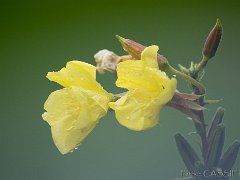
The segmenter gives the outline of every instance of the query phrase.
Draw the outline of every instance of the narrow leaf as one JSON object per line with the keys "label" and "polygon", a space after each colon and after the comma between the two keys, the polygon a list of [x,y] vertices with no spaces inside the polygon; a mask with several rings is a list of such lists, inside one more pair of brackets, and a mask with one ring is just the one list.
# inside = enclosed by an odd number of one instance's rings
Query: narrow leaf
{"label": "narrow leaf", "polygon": [[179,133],[178,132],[175,136],[175,140],[177,145],[178,150],[187,168],[190,172],[193,172],[197,170],[197,168],[201,162],[198,156],[195,151],[184,137]]}
{"label": "narrow leaf", "polygon": [[237,141],[234,141],[232,145],[230,145],[226,152],[223,155],[219,163],[219,167],[224,171],[224,170],[228,171],[232,169],[234,164],[235,164],[235,162],[237,158],[240,147],[240,142],[236,140]]}
{"label": "narrow leaf", "polygon": [[213,104],[215,104],[220,102],[224,99],[213,100],[207,99],[208,100],[204,100],[204,105]]}
{"label": "narrow leaf", "polygon": [[215,133],[211,141],[209,141],[209,150],[207,156],[207,165],[209,168],[216,167],[218,164],[220,160],[222,154],[222,150],[224,145],[225,135],[225,128],[223,124],[219,124],[216,129]]}
{"label": "narrow leaf", "polygon": [[213,117],[212,122],[210,128],[208,132],[208,138],[209,142],[211,141],[213,137],[217,127],[221,122],[222,124],[224,113],[225,110],[221,107],[219,107],[216,111],[214,116]]}

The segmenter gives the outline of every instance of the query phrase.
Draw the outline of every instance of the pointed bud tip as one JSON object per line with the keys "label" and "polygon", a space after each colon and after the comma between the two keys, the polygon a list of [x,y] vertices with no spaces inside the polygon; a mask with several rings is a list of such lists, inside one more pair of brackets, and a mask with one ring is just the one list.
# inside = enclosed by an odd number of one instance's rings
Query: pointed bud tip
{"label": "pointed bud tip", "polygon": [[116,37],[121,44],[124,45],[126,42],[128,40],[118,35],[116,35]]}
{"label": "pointed bud tip", "polygon": [[219,18],[218,17],[215,25],[216,28],[218,28],[220,33],[222,33],[222,28],[223,30],[221,22]]}
{"label": "pointed bud tip", "polygon": [[219,18],[217,18],[216,25],[217,26],[222,27],[222,26],[221,22]]}

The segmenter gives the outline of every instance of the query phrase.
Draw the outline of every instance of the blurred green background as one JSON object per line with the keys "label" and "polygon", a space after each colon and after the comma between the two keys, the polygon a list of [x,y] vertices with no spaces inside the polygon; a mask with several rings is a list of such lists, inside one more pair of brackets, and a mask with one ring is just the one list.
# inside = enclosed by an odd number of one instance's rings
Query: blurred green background
{"label": "blurred green background", "polygon": [[[64,66],[68,60],[76,59],[95,64],[93,56],[98,50],[106,48],[120,54],[125,54],[115,37],[115,33],[148,45],[156,44],[160,46],[160,52],[166,56],[175,67],[180,63],[188,66],[190,61],[198,61],[201,57],[201,48],[209,31],[215,23],[216,19],[220,17],[224,30],[223,40],[216,57],[212,59],[207,68],[207,75],[203,81],[207,87],[207,94],[210,99],[225,99],[219,104],[226,108],[225,122],[227,131],[226,145],[230,144],[234,139],[240,139],[239,121],[240,102],[239,87],[239,67],[240,37],[239,32],[240,4],[235,1],[170,1],[154,1],[150,0],[142,2],[134,1],[92,1],[18,1],[1,1],[0,12],[1,25],[0,32],[0,54],[1,62],[0,69],[1,91],[0,107],[0,179],[5,180],[41,180],[45,179],[58,180],[73,180],[77,179],[86,180],[142,180],[173,179],[181,176],[181,170],[185,168],[176,149],[173,135],[178,131],[185,135],[194,130],[191,121],[174,109],[166,108],[162,111],[160,124],[151,130],[143,132],[133,132],[119,125],[112,112],[103,118],[99,124],[81,145],[79,149],[67,155],[61,155],[53,144],[48,124],[42,120],[43,104],[50,93],[62,87],[45,79],[47,71],[56,71]],[[121,92],[114,85],[115,77],[110,74],[98,76],[98,80],[108,90],[112,92]],[[209,120],[218,105],[212,105],[205,111]],[[184,81],[178,80],[178,90],[189,91]],[[188,137],[198,150],[198,138],[195,134]],[[240,158],[233,169],[240,170]],[[240,179],[237,175],[231,179]]]}

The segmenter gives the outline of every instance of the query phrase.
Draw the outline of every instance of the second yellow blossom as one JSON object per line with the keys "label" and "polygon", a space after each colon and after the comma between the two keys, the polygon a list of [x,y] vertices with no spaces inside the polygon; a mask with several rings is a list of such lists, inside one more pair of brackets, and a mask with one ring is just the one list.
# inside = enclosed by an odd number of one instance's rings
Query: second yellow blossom
{"label": "second yellow blossom", "polygon": [[164,72],[160,71],[157,62],[157,56],[158,46],[149,46],[142,52],[141,56],[141,60],[129,60],[122,62],[117,65],[117,72],[118,78],[116,84],[119,87],[125,88],[129,90],[129,92],[115,102],[109,103],[111,108],[115,110],[116,117],[120,124],[132,130],[138,131],[148,129],[153,127],[157,124],[159,120],[160,112],[161,108],[169,102],[172,98],[175,92],[176,88],[177,82],[175,78],[169,79],[167,75]]}

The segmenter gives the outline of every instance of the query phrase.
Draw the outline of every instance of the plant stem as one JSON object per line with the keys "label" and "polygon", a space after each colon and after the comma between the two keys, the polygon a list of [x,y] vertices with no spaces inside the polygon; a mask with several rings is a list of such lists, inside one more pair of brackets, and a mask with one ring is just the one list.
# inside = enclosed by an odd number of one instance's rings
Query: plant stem
{"label": "plant stem", "polygon": [[[200,134],[202,145],[202,155],[205,165],[207,160],[207,155],[209,147],[209,142],[208,142],[206,126],[204,115],[203,111],[202,110],[200,111],[196,111],[194,112],[197,117],[198,117],[198,121],[202,123],[200,124],[196,124],[198,123],[194,122],[195,127],[198,132],[199,136]],[[193,93],[197,95],[203,95],[201,91],[195,86],[192,86],[193,90]],[[200,106],[204,106],[204,96],[197,100],[197,102]],[[204,67],[204,62],[203,65],[200,66]],[[204,61],[203,59],[201,62]]]}
{"label": "plant stem", "polygon": [[187,75],[175,69],[169,64],[165,64],[164,71],[174,74],[186,80],[193,85],[196,86],[196,87],[199,91],[201,95],[205,94],[205,87],[200,83],[190,76]]}
{"label": "plant stem", "polygon": [[203,111],[195,111],[195,113],[198,118],[198,119],[201,123],[201,124],[194,122],[195,127],[198,132],[199,136],[200,134],[202,145],[202,154],[204,162],[205,164],[206,162],[207,154],[209,145],[207,137],[206,126],[205,122],[204,117]]}
{"label": "plant stem", "polygon": [[199,63],[197,68],[197,72],[195,73],[197,73],[202,70],[204,69],[208,62],[209,58],[205,56],[203,56],[201,61]]}

